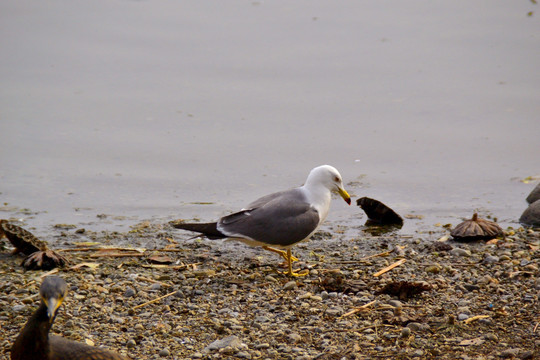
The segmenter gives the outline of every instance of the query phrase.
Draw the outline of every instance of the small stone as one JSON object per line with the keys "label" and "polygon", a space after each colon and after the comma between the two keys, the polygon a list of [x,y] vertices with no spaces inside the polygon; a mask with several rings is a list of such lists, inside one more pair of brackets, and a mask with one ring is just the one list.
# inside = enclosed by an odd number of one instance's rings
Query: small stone
{"label": "small stone", "polygon": [[488,333],[484,335],[484,338],[487,340],[491,341],[498,342],[499,340],[496,334],[490,333]]}
{"label": "small stone", "polygon": [[249,353],[244,351],[240,351],[235,354],[235,357],[240,358],[246,359],[250,359],[252,358],[250,354]]}
{"label": "small stone", "polygon": [[292,290],[297,289],[297,285],[296,281],[289,281],[283,286],[283,290]]}
{"label": "small stone", "polygon": [[266,323],[270,322],[270,318],[269,318],[265,316],[258,316],[253,320],[257,323]]}
{"label": "small stone", "polygon": [[12,308],[13,312],[23,312],[26,308],[26,306],[24,305],[14,305]]}
{"label": "small stone", "polygon": [[162,357],[166,357],[170,356],[170,351],[166,348],[163,349],[159,351],[159,356]]}
{"label": "small stone", "polygon": [[191,355],[191,359],[201,359],[205,356],[204,355],[198,352],[196,352]]}
{"label": "small stone", "polygon": [[129,287],[127,287],[124,293],[124,297],[128,298],[129,297],[133,297],[136,293],[136,292],[133,288]]}
{"label": "small stone", "polygon": [[151,285],[150,288],[151,291],[157,291],[161,289],[161,284],[157,283],[155,283]]}
{"label": "small stone", "polygon": [[526,351],[520,354],[519,357],[522,360],[529,360],[534,358],[534,351],[528,350],[530,351]]}
{"label": "small stone", "polygon": [[136,341],[134,339],[130,339],[127,343],[126,345],[128,349],[130,349],[136,347]]}
{"label": "small stone", "polygon": [[440,272],[441,270],[441,268],[439,266],[435,265],[430,265],[426,267],[425,270],[427,273],[431,273],[436,274]]}
{"label": "small stone", "polygon": [[328,299],[329,295],[327,291],[322,291],[320,295],[323,300]]}
{"label": "small stone", "polygon": [[480,286],[473,284],[464,284],[463,287],[470,292],[477,290],[480,290]]}
{"label": "small stone", "polygon": [[418,349],[411,353],[412,358],[413,357],[423,357],[424,353],[424,352],[422,349]]}
{"label": "small stone", "polygon": [[411,329],[407,327],[403,328],[402,328],[400,336],[402,338],[407,338],[409,337],[411,333]]}
{"label": "small stone", "polygon": [[469,315],[463,313],[459,313],[461,314],[458,314],[457,318],[459,321],[463,321],[469,318]]}
{"label": "small stone", "polygon": [[536,185],[536,186],[527,197],[526,200],[529,204],[533,203],[540,199],[540,183]]}
{"label": "small stone", "polygon": [[403,303],[401,301],[397,300],[390,300],[389,299],[388,304],[396,308],[398,307],[402,307],[403,305]]}
{"label": "small stone", "polygon": [[520,223],[531,226],[540,226],[540,200],[536,200],[536,201],[530,204],[525,210],[519,219]]}
{"label": "small stone", "polygon": [[462,256],[466,257],[471,256],[471,254],[470,250],[459,248],[455,248],[451,250],[448,252],[454,256]]}
{"label": "small stone", "polygon": [[425,330],[429,327],[428,326],[417,322],[409,322],[411,323],[407,324],[407,327],[411,329],[411,330],[416,332]]}
{"label": "small stone", "polygon": [[491,264],[496,263],[500,261],[500,258],[497,256],[489,255],[484,258],[483,262],[487,264]]}
{"label": "small stone", "polygon": [[515,348],[511,348],[509,349],[504,350],[500,353],[500,357],[505,358],[511,358],[515,357],[519,354],[520,350],[521,349]]}
{"label": "small stone", "polygon": [[296,333],[292,333],[288,335],[288,338],[290,342],[297,343],[301,341],[302,339],[301,335],[300,335]]}
{"label": "small stone", "polygon": [[342,311],[341,309],[337,308],[329,308],[331,309],[327,309],[326,312],[328,315],[337,317],[337,316],[341,315]]}
{"label": "small stone", "polygon": [[232,335],[225,338],[216,340],[207,346],[205,347],[203,351],[207,352],[219,350],[227,348],[227,347],[232,348],[240,348],[242,344],[240,340],[237,336]]}

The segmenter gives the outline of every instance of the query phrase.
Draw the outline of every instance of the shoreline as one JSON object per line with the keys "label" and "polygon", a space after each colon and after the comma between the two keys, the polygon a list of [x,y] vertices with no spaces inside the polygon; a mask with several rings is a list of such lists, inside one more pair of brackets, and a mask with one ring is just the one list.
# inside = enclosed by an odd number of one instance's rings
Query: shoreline
{"label": "shoreline", "polygon": [[[540,231],[529,229],[507,230],[507,237],[491,244],[430,240],[448,232],[444,229],[426,239],[416,235],[388,234],[375,237],[359,231],[357,236],[350,237],[357,230],[340,225],[327,226],[309,241],[293,247],[293,254],[301,260],[294,265],[310,272],[306,277],[292,279],[278,273],[280,259],[277,255],[239,243],[194,239],[166,225],[143,222],[126,232],[78,232],[74,229],[66,229],[52,248],[71,258],[74,269],[59,269],[56,274],[64,278],[71,288],[53,327],[53,332],[77,341],[90,341],[133,358],[162,359],[210,359],[227,357],[249,359],[313,359],[430,358],[451,359],[467,357],[478,359],[517,358],[526,359],[538,356],[540,327],[538,315],[540,287]],[[0,313],[2,359],[8,359],[11,345],[21,328],[38,304],[37,291],[43,271],[24,271],[19,265],[22,257],[12,256],[5,247],[0,254],[0,272],[3,279]],[[401,281],[427,285],[431,289],[406,298],[379,292],[387,285]],[[122,250],[99,251],[98,247],[124,248],[119,243],[130,243],[130,248],[147,248],[137,256]],[[396,262],[402,263],[378,276],[373,275]],[[157,264],[151,261],[164,261],[167,256],[173,263]]]}

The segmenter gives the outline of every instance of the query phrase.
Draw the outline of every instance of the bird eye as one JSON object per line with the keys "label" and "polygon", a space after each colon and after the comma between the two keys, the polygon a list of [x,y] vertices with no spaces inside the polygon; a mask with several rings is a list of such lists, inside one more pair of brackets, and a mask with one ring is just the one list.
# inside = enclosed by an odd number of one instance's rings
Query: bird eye
{"label": "bird eye", "polygon": [[334,179],[335,182],[339,182],[340,180],[338,176],[335,176]]}

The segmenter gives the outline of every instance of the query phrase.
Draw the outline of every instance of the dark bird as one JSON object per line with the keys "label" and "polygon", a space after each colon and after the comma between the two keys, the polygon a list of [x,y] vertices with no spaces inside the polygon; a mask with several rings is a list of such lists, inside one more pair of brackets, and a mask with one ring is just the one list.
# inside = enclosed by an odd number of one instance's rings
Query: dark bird
{"label": "dark bird", "polygon": [[28,231],[18,226],[14,225],[3,219],[0,219],[0,239],[5,236],[15,248],[15,253],[21,252],[27,256],[21,264],[26,270],[39,270],[37,269],[49,270],[58,267],[62,267],[69,263],[67,259],[61,255],[49,249],[46,242],[38,238]]}
{"label": "dark bird", "polygon": [[49,332],[59,309],[67,293],[67,284],[62,278],[54,276],[49,276],[44,279],[40,289],[41,302],[39,307],[29,319],[12,346],[11,353],[11,360],[128,360],[127,358],[106,350],[69,340],[59,336],[49,336]]}
{"label": "dark bird", "polygon": [[[294,276],[306,275],[293,272],[291,263],[297,259],[291,255],[291,247],[295,244],[309,239],[325,219],[329,211],[331,199],[331,192],[335,191],[350,205],[351,201],[348,193],[344,189],[341,175],[333,166],[324,165],[312,169],[303,186],[267,195],[256,200],[240,211],[221,218],[217,222],[207,223],[184,223],[180,221],[170,222],[175,228],[198,232],[210,239],[220,239],[227,238],[240,241],[252,246],[261,246],[265,249],[279,254],[286,260],[288,267],[287,275]],[[275,247],[287,250],[275,249]]]}

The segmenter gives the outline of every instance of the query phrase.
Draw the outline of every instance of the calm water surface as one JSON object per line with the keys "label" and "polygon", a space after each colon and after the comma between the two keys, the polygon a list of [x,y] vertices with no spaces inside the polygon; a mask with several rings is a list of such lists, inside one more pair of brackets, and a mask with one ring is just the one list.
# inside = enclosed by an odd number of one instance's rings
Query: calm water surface
{"label": "calm water surface", "polygon": [[[23,218],[39,232],[47,232],[55,223],[72,223],[92,229],[119,229],[142,220],[165,221],[175,218],[210,220],[235,210],[266,193],[301,185],[311,168],[327,163],[339,168],[352,195],[373,197],[388,204],[402,214],[424,215],[424,220],[409,220],[404,233],[433,229],[435,222],[456,224],[474,211],[497,217],[504,226],[515,226],[534,183],[524,184],[518,180],[540,174],[540,36],[539,7],[528,1],[342,1],[250,1],[56,1],[42,2],[18,0],[0,3],[0,185],[1,217]],[[358,226],[366,220],[362,210],[336,200],[326,223]],[[104,220],[97,219],[98,214],[110,215]]]}

